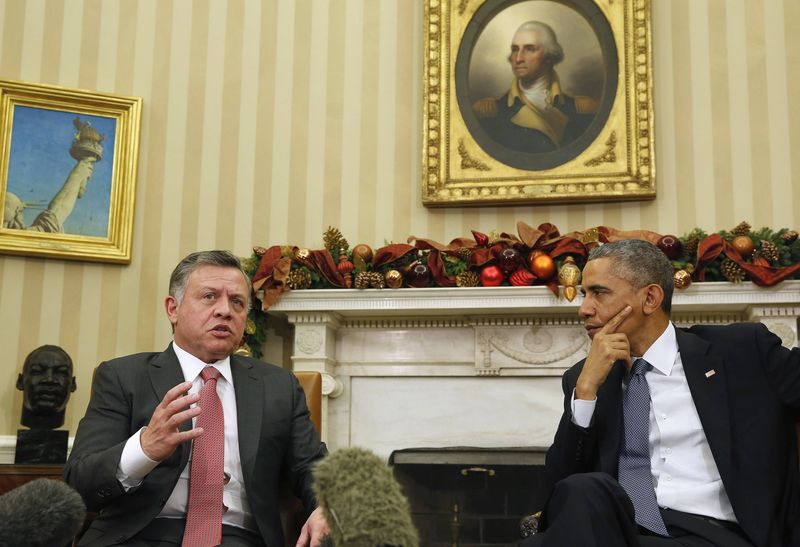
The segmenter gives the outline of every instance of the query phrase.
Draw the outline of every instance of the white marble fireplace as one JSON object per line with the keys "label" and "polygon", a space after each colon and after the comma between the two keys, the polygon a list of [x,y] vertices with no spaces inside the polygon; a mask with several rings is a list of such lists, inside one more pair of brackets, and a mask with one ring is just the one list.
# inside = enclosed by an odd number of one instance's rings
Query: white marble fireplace
{"label": "white marble fireplace", "polygon": [[[314,370],[324,373],[323,435],[331,450],[355,445],[370,448],[386,458],[395,449],[415,447],[483,447],[550,446],[562,408],[560,377],[563,371],[586,354],[588,339],[577,316],[580,295],[571,303],[556,297],[544,287],[502,287],[465,289],[310,290],[289,292],[269,311],[278,320],[285,320],[294,330],[291,357],[295,370]],[[749,284],[703,283],[675,293],[672,318],[680,326],[699,323],[726,323],[740,321],[762,321],[789,346],[797,346],[800,309],[800,281],[789,281],[767,290]]]}

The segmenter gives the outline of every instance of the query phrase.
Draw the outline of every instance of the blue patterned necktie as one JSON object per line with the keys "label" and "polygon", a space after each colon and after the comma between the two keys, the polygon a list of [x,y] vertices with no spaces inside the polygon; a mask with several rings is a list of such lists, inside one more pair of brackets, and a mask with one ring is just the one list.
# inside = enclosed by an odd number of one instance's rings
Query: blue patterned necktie
{"label": "blue patterned necktie", "polygon": [[645,373],[650,365],[645,360],[640,358],[633,362],[630,379],[623,401],[624,429],[624,443],[619,456],[618,480],[633,503],[636,522],[647,529],[664,536],[669,536],[658,506],[653,485],[649,447],[650,405],[650,393]]}

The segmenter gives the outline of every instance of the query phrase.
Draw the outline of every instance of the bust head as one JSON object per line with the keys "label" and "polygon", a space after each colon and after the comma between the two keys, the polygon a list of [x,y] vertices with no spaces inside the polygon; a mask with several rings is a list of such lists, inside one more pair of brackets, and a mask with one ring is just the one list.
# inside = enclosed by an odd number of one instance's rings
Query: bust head
{"label": "bust head", "polygon": [[43,345],[30,353],[25,359],[22,372],[18,377],[16,388],[24,392],[21,424],[36,429],[54,429],[64,424],[64,412],[71,393],[76,390],[76,382],[73,373],[73,364],[71,358],[62,348],[52,345]]}

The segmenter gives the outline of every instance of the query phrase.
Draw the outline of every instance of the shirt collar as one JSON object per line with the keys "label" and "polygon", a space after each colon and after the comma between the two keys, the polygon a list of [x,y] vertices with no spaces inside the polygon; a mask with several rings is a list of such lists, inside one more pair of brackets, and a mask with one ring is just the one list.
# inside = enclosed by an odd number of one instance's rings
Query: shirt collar
{"label": "shirt collar", "polygon": [[188,381],[194,381],[201,371],[206,366],[214,366],[228,383],[233,384],[229,356],[223,359],[210,364],[204,362],[180,347],[174,340],[172,345],[180,364],[184,377]]}
{"label": "shirt collar", "polygon": [[664,331],[648,349],[642,357],[656,370],[667,376],[670,375],[678,353],[678,349],[675,328],[671,320]]}

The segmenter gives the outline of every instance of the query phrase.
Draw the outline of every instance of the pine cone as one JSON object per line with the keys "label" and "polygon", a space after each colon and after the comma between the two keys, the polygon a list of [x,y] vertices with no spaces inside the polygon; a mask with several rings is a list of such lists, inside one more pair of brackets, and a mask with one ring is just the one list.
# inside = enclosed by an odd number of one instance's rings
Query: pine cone
{"label": "pine cone", "polygon": [[761,246],[760,251],[762,256],[770,262],[777,262],[780,257],[780,252],[778,248],[775,244],[768,240],[761,240],[760,242]]}
{"label": "pine cone", "polygon": [[734,283],[738,283],[744,280],[746,275],[745,271],[735,262],[727,258],[723,260],[720,270],[723,276],[729,281]]}
{"label": "pine cone", "polygon": [[323,236],[324,247],[328,250],[333,257],[337,257],[342,249],[346,250],[349,249],[349,244],[338,228],[330,227],[329,225]]}
{"label": "pine cone", "polygon": [[701,238],[701,232],[699,229],[695,229],[687,235],[686,241],[683,246],[685,254],[691,258],[695,256],[697,251],[698,246]]}
{"label": "pine cone", "polygon": [[459,287],[477,287],[480,283],[480,278],[478,274],[470,270],[468,270],[461,273],[456,276],[456,285]]}
{"label": "pine cone", "polygon": [[751,225],[745,221],[742,221],[734,228],[730,232],[733,237],[745,235],[748,235],[751,229]]}
{"label": "pine cone", "polygon": [[291,270],[288,276],[287,283],[292,290],[301,290],[310,288],[312,282],[311,275],[308,271],[302,268]]}
{"label": "pine cone", "polygon": [[381,289],[385,288],[385,279],[383,275],[379,272],[374,271],[372,272],[366,272],[368,277],[369,285],[371,288]]}
{"label": "pine cone", "polygon": [[790,245],[795,242],[798,238],[798,231],[791,230],[786,232],[781,235],[781,239],[786,245]]}
{"label": "pine cone", "polygon": [[370,272],[359,272],[355,278],[354,287],[357,289],[365,289],[369,287],[370,280],[369,277]]}
{"label": "pine cone", "polygon": [[355,289],[361,289],[374,288],[381,289],[385,288],[385,283],[384,276],[379,272],[361,272],[356,275],[355,282]]}
{"label": "pine cone", "polygon": [[471,249],[467,247],[462,247],[458,249],[456,253],[459,258],[467,262],[469,262],[472,254],[472,249]]}

